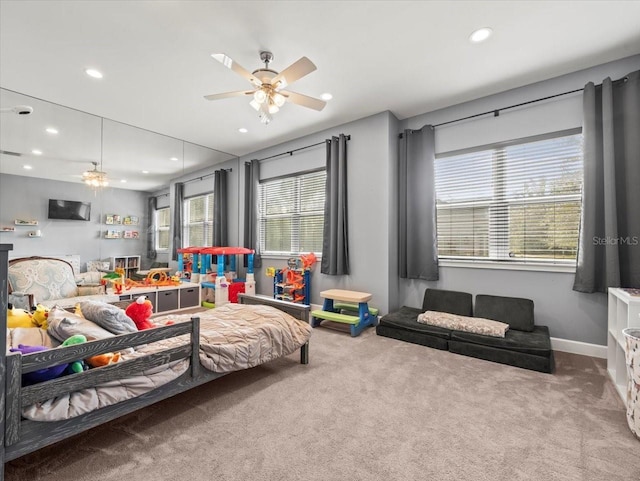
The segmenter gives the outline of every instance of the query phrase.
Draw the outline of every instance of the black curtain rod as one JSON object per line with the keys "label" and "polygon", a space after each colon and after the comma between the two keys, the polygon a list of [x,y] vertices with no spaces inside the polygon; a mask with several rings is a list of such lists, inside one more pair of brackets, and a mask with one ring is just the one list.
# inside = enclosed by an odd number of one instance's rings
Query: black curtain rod
{"label": "black curtain rod", "polygon": [[[207,174],[202,176],[187,180],[183,181],[184,184],[189,183],[195,181],[199,181],[204,179],[215,175],[215,170],[213,173]],[[221,171],[219,170],[230,172],[232,171],[232,167],[227,169],[219,169],[216,171]]]}
{"label": "black curtain rod", "polygon": [[[496,117],[500,114],[501,111],[507,110],[522,106],[527,105],[554,98],[579,92],[585,90],[583,88],[573,90],[549,96],[516,104],[492,110],[453,120],[433,125],[432,124],[432,128],[438,127],[449,124],[471,119],[485,115],[492,114]],[[403,138],[403,133],[399,133],[399,138]]]}
{"label": "black curtain rod", "polygon": [[[285,155],[293,155],[293,153],[313,147],[320,145],[322,145],[326,143],[326,139],[325,141],[320,142],[309,145],[288,151],[277,154],[267,157],[260,159],[256,159],[260,162],[261,161],[267,160]],[[345,136],[347,141],[351,139],[351,135],[347,135]],[[245,164],[247,163],[246,161]]]}

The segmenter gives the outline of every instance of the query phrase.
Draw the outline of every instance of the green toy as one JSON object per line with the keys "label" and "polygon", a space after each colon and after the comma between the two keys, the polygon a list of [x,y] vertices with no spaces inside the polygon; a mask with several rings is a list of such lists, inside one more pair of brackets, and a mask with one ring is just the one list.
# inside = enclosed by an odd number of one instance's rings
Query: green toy
{"label": "green toy", "polygon": [[[73,373],[78,373],[82,372],[88,368],[84,362],[84,361],[75,361],[70,363],[66,371],[70,374]],[[79,344],[87,342],[87,339],[84,335],[78,334],[72,336],[68,338],[63,342],[61,346],[67,346]]]}

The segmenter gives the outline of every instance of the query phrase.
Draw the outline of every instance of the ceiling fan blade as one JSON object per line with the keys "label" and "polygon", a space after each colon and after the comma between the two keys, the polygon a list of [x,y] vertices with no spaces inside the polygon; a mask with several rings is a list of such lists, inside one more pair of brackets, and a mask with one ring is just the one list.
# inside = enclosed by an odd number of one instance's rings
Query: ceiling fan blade
{"label": "ceiling fan blade", "polygon": [[326,105],[325,101],[301,94],[295,92],[287,91],[278,92],[293,103],[309,108],[319,111],[323,110]]}
{"label": "ceiling fan blade", "polygon": [[211,54],[212,57],[217,60],[225,66],[235,72],[242,76],[248,80],[256,86],[259,86],[263,83],[251,73],[225,54],[223,53],[217,53],[215,54]]}
{"label": "ceiling fan blade", "polygon": [[271,84],[275,88],[284,88],[306,75],[314,71],[317,67],[306,57],[302,57],[277,75],[272,79]]}
{"label": "ceiling fan blade", "polygon": [[237,91],[208,95],[204,96],[205,99],[210,100],[216,100],[228,98],[241,96],[254,94],[254,90],[245,91],[247,90],[243,90],[241,91]]}

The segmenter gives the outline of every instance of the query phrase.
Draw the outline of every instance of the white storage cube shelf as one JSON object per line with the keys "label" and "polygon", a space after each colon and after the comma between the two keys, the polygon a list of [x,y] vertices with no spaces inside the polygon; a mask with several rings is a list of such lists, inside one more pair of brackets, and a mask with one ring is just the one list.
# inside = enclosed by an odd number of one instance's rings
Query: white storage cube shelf
{"label": "white storage cube shelf", "polygon": [[622,289],[618,288],[609,288],[608,293],[608,324],[607,357],[607,371],[617,390],[626,406],[628,383],[628,377],[625,356],[625,340],[622,330],[628,327],[640,327],[640,296],[634,296]]}

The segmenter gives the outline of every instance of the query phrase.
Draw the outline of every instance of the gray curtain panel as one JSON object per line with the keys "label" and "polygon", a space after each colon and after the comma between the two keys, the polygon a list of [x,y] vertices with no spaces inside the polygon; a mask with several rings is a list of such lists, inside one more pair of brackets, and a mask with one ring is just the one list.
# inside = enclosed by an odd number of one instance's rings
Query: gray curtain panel
{"label": "gray curtain panel", "polygon": [[228,175],[226,170],[218,170],[214,172],[214,211],[212,245],[217,247],[228,246],[228,231],[227,224],[228,220],[227,207],[227,179]]}
{"label": "gray curtain panel", "polygon": [[584,180],[581,224],[576,273],[573,289],[582,292],[606,292],[608,287],[640,287],[640,71],[636,71],[615,82],[608,78],[600,85],[586,84],[583,94]]}
{"label": "gray curtain panel", "polygon": [[[245,178],[244,201],[245,216],[244,217],[244,247],[255,250],[254,259],[254,267],[261,267],[261,258],[259,250],[258,227],[258,187],[260,175],[259,161],[254,159],[249,162],[245,162]],[[244,265],[247,266],[247,260],[245,255]]]}
{"label": "gray curtain panel", "polygon": [[147,222],[146,243],[147,259],[157,259],[157,253],[155,249],[156,242],[155,233],[155,213],[157,209],[157,199],[154,195],[148,198],[147,209]]}
{"label": "gray curtain panel", "polygon": [[322,258],[321,263],[321,273],[331,275],[346,275],[350,274],[349,265],[348,231],[347,188],[347,138],[343,133],[337,137],[326,140],[326,179]]}
{"label": "gray curtain panel", "polygon": [[433,281],[439,279],[436,219],[436,198],[434,172],[435,155],[434,138],[434,127],[427,125],[419,130],[405,130],[399,144],[399,231],[399,274],[401,278],[418,279]]}
{"label": "gray curtain panel", "polygon": [[184,188],[184,183],[176,183],[174,187],[174,205],[173,220],[171,228],[172,228],[172,255],[171,259],[175,261],[177,260],[177,249],[182,248],[183,239],[182,238],[183,214]]}

